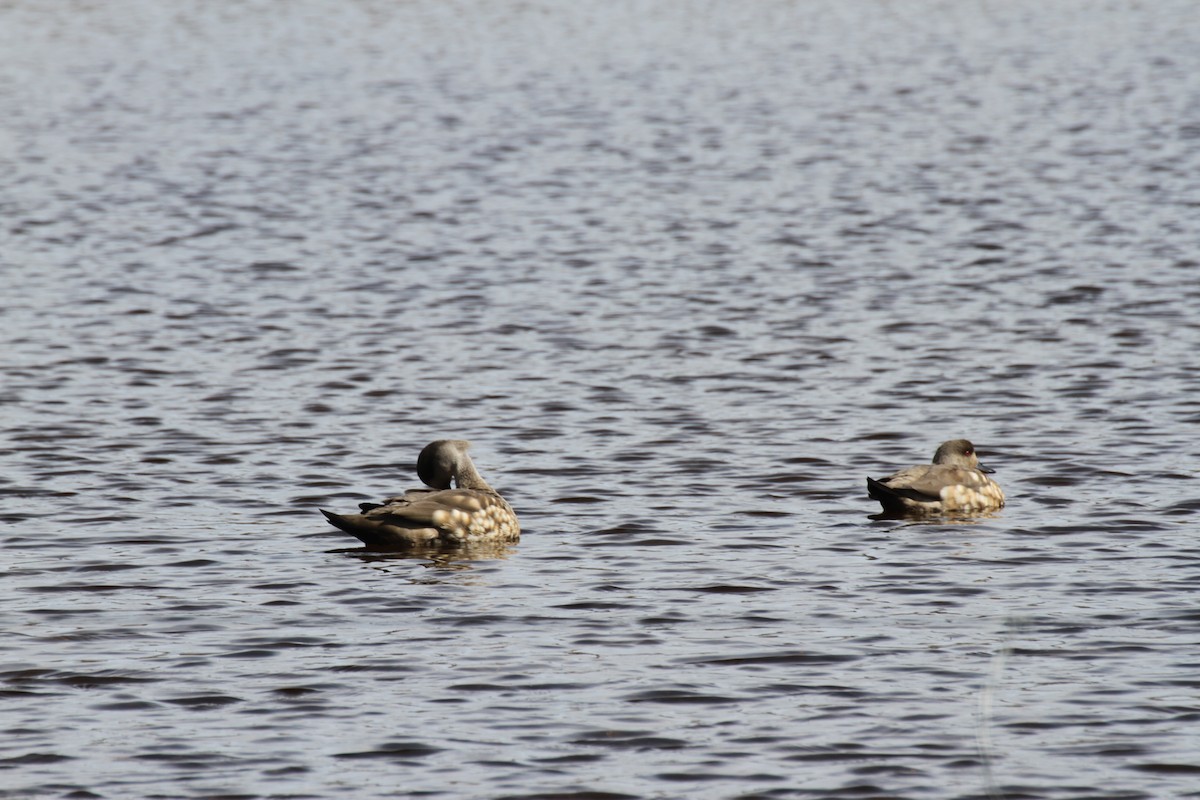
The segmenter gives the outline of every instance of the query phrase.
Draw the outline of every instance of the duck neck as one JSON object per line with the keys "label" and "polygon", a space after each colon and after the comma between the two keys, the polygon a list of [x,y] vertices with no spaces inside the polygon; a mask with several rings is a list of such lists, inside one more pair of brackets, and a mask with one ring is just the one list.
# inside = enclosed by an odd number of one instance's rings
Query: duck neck
{"label": "duck neck", "polygon": [[486,491],[494,491],[479,474],[470,458],[464,456],[459,463],[455,476],[456,488]]}

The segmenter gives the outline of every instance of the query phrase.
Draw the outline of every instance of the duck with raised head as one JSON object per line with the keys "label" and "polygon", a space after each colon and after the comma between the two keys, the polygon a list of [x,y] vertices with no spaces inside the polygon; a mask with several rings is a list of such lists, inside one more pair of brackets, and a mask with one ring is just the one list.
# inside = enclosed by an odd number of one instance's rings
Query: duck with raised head
{"label": "duck with raised head", "polygon": [[331,524],[356,537],[368,546],[391,548],[469,545],[473,543],[517,541],[520,531],[519,522],[511,506],[479,474],[468,454],[470,443],[464,440],[436,440],[422,449],[417,462],[418,477],[430,488],[409,490],[404,495],[376,503],[360,503],[361,514],[340,515],[320,509]]}
{"label": "duck with raised head", "polygon": [[1005,504],[1005,496],[1000,486],[987,475],[993,472],[980,464],[973,444],[964,438],[943,442],[935,453],[931,464],[912,466],[878,480],[867,477],[868,494],[880,502],[885,513],[913,516],[927,516],[943,514],[970,514],[997,510]]}

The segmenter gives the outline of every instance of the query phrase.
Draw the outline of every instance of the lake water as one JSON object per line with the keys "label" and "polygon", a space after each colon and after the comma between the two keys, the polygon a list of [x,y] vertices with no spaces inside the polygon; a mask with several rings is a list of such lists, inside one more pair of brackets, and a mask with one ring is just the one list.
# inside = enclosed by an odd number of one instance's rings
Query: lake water
{"label": "lake water", "polygon": [[[1194,3],[990,2],[380,2],[44,3],[16,0],[0,6],[0,518],[3,522],[0,621],[0,798],[363,798],[1200,798],[1200,13]],[[443,556],[368,553],[318,515],[413,487],[418,449],[439,437],[471,438],[478,468],[518,509],[525,531],[518,546]],[[942,439],[971,437],[1010,498],[995,517],[927,525],[877,519],[863,479],[927,460]]]}

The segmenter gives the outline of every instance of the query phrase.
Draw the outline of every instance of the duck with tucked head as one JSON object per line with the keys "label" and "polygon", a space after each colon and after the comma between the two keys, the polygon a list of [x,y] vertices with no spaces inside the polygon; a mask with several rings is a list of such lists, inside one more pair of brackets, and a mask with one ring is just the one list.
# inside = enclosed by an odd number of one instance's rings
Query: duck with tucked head
{"label": "duck with tucked head", "polygon": [[882,504],[885,513],[912,516],[929,516],[943,514],[968,514],[995,511],[1005,504],[1005,496],[999,485],[986,474],[994,472],[980,464],[973,444],[964,438],[943,442],[935,452],[932,464],[911,466],[879,481],[867,477],[868,494]]}
{"label": "duck with tucked head", "polygon": [[408,490],[403,496],[391,498],[379,503],[360,503],[361,514],[340,515],[320,509],[331,524],[356,537],[368,546],[385,548],[461,546],[477,543],[511,542],[519,539],[519,522],[512,508],[479,474],[467,453],[470,443],[464,440],[437,440],[427,445],[420,453],[417,464],[418,475],[429,488]]}

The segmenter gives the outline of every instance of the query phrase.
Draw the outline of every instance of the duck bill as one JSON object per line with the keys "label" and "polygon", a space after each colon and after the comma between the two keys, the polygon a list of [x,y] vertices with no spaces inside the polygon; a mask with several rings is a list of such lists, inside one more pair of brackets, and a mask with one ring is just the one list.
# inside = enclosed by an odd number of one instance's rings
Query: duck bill
{"label": "duck bill", "polygon": [[982,464],[978,464],[977,469],[981,472],[987,474],[991,474],[996,473],[994,469],[986,467]]}

